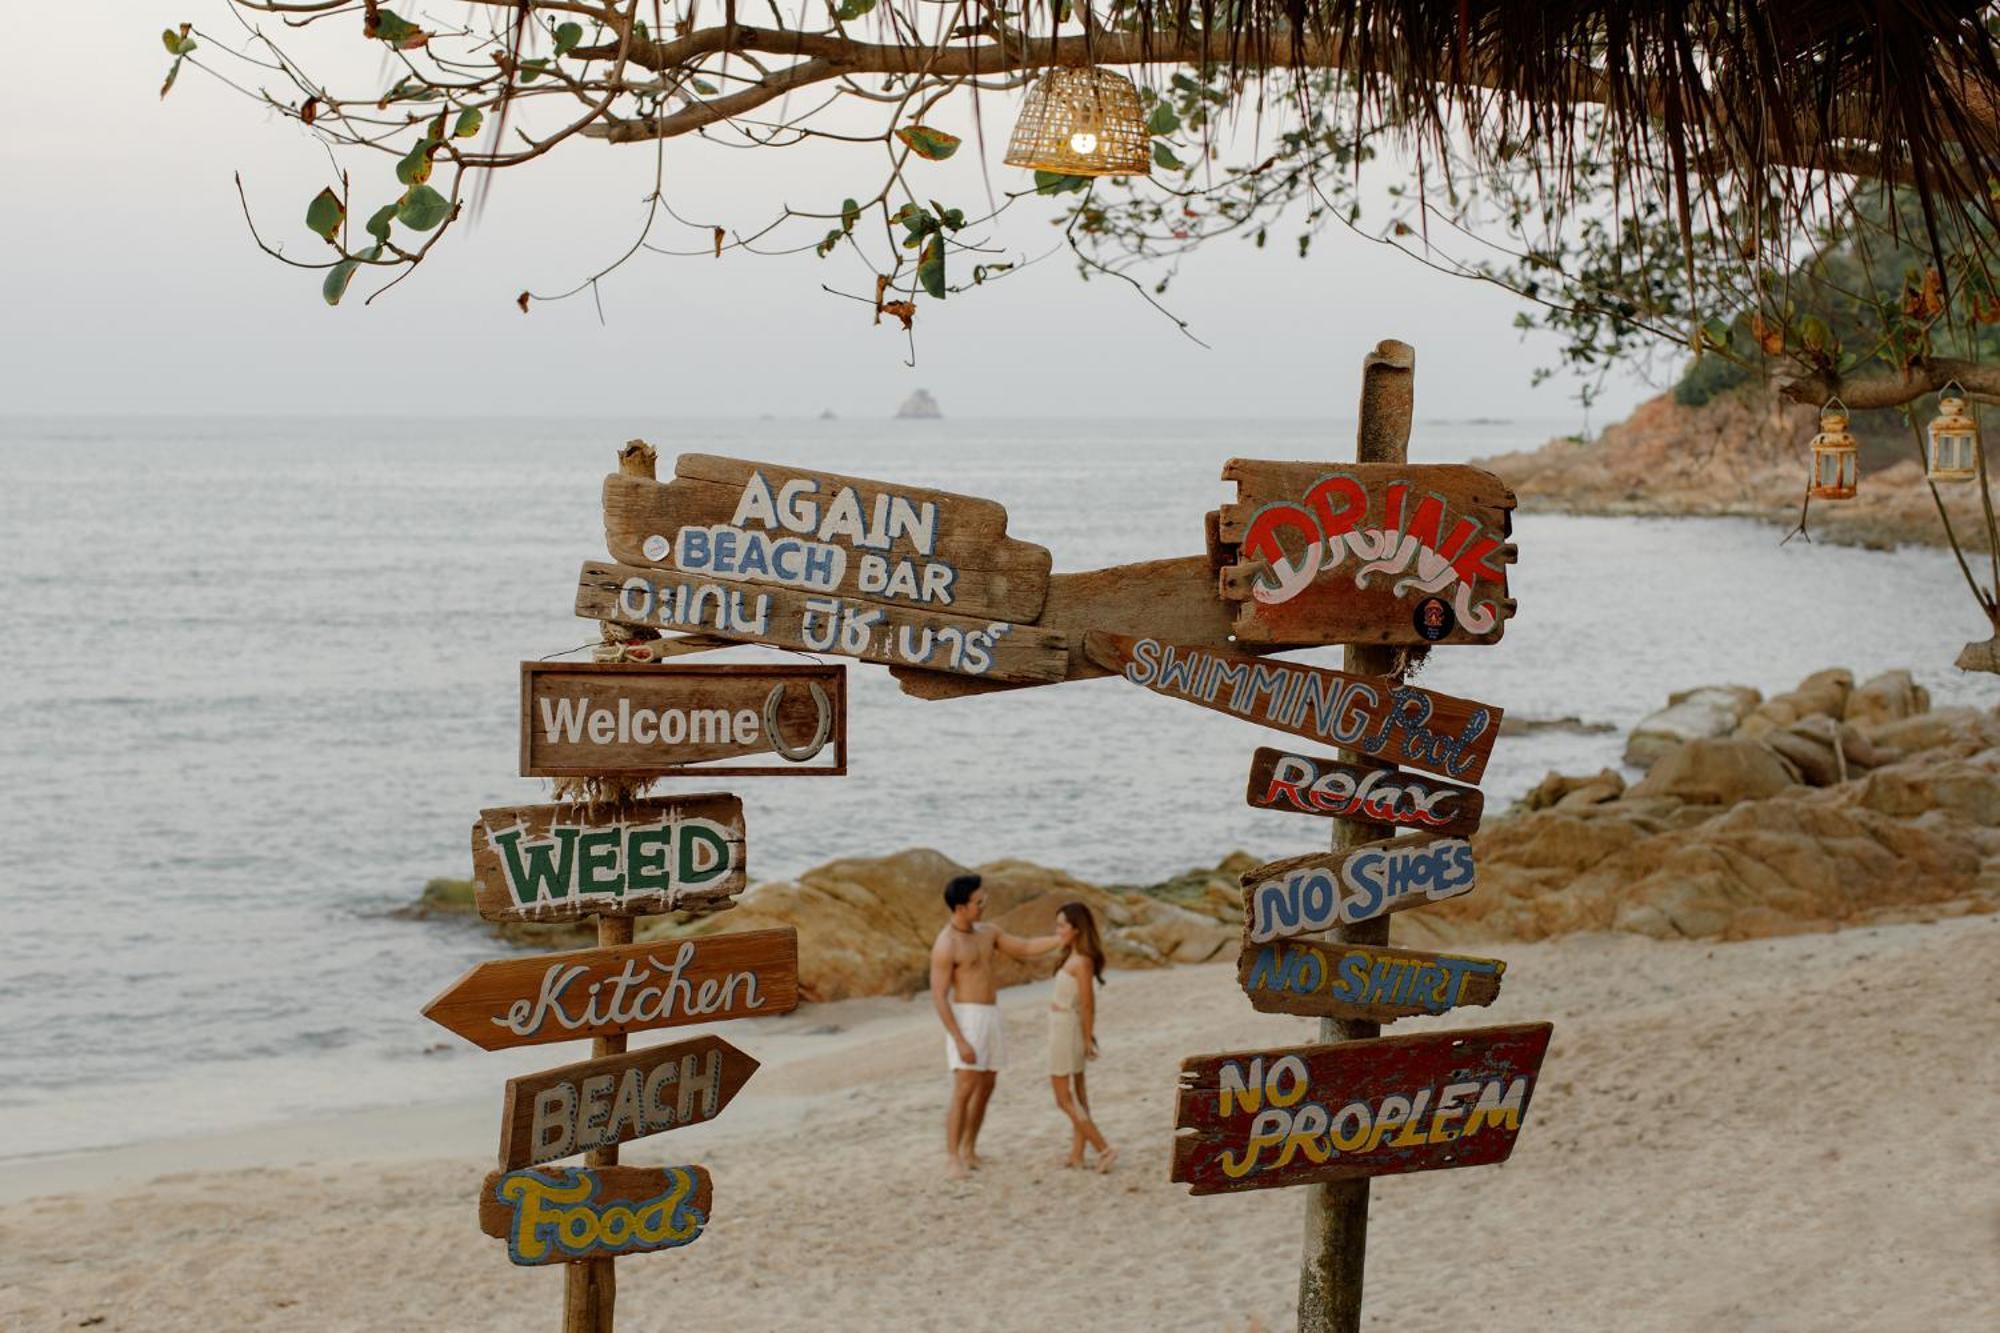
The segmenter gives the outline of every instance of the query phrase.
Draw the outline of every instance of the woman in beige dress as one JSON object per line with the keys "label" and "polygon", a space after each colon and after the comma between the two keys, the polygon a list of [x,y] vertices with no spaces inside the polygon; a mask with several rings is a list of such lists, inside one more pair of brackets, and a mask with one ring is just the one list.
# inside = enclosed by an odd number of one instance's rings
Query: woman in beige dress
{"label": "woman in beige dress", "polygon": [[1049,1015],[1049,1073],[1057,1107],[1070,1119],[1073,1129],[1072,1147],[1065,1167],[1076,1168],[1084,1165],[1086,1144],[1097,1153],[1097,1171],[1110,1172],[1119,1152],[1110,1147],[1093,1122],[1087,1099],[1085,1065],[1098,1055],[1094,1032],[1095,1009],[1094,991],[1104,972],[1104,951],[1091,909],[1081,902],[1069,902],[1058,909],[1056,930],[1063,952],[1055,980]]}

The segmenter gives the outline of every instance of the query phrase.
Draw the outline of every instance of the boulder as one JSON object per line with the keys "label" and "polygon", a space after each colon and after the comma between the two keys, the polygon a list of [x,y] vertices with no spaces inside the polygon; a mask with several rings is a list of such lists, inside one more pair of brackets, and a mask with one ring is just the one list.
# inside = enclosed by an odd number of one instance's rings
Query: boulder
{"label": "boulder", "polygon": [[1936,810],[1981,828],[2000,828],[2000,750],[1988,750],[1968,759],[1955,759],[1933,764],[1909,763],[1887,766],[1866,775],[1854,802],[1867,809],[1902,818],[1918,818]]}
{"label": "boulder", "polygon": [[1799,775],[1799,781],[1815,787],[1828,787],[1844,780],[1844,774],[1830,738],[1824,737],[1800,724],[1792,728],[1769,731],[1757,739],[1771,749]]}
{"label": "boulder", "polygon": [[1866,726],[1905,719],[1926,713],[1931,709],[1928,692],[1914,682],[1909,671],[1898,669],[1880,674],[1854,689],[1847,699],[1843,715],[1845,721],[1861,726]]}
{"label": "boulder", "polygon": [[1828,669],[1810,675],[1792,691],[1766,699],[1749,712],[1738,731],[1739,735],[1757,737],[1776,729],[1788,728],[1805,718],[1819,714],[1840,718],[1853,687],[1853,674],[1845,669]]}
{"label": "boulder", "polygon": [[1552,771],[1522,798],[1521,805],[1528,810],[1551,808],[1574,808],[1599,804],[1616,799],[1626,791],[1625,779],[1614,770],[1605,769],[1593,776],[1568,776]]}
{"label": "boulder", "polygon": [[1898,721],[1869,724],[1867,735],[1877,747],[1899,751],[1907,757],[1942,748],[1961,748],[1968,754],[2000,744],[2000,718],[1973,708],[1959,707],[1928,712]]}
{"label": "boulder", "polygon": [[1647,769],[1665,753],[1690,740],[1730,735],[1762,697],[1755,689],[1733,686],[1702,687],[1669,696],[1668,706],[1647,716],[1633,729],[1625,748],[1624,763]]}
{"label": "boulder", "polygon": [[1737,738],[1695,739],[1667,753],[1629,793],[1634,797],[1664,797],[1699,805],[1726,805],[1773,796],[1792,785],[1791,777],[1769,748],[1752,740]]}

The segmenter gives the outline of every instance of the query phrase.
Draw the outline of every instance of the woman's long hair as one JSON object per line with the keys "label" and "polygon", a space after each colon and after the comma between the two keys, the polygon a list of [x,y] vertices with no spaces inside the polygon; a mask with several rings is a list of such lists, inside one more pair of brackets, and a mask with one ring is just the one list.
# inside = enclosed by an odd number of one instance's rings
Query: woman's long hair
{"label": "woman's long hair", "polygon": [[1057,969],[1067,962],[1074,948],[1078,948],[1091,961],[1094,978],[1100,983],[1104,981],[1105,953],[1098,928],[1090,908],[1081,901],[1072,901],[1061,905],[1057,914],[1068,921],[1077,934],[1076,946],[1065,947]]}

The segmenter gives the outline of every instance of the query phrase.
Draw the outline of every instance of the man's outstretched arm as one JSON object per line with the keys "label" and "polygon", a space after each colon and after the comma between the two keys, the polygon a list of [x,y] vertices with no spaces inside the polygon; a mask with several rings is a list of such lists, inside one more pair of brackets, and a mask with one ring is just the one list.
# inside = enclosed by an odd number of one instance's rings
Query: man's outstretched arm
{"label": "man's outstretched arm", "polygon": [[1023,961],[1045,955],[1057,949],[1061,942],[1059,936],[1053,934],[1042,936],[1023,938],[1011,936],[1003,931],[999,934],[996,944],[998,951],[1017,960]]}

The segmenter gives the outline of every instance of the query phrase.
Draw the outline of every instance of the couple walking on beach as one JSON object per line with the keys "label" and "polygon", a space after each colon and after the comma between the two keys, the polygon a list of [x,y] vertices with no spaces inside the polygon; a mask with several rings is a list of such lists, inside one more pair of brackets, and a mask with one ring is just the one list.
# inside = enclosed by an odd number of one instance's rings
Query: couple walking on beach
{"label": "couple walking on beach", "polygon": [[949,1176],[957,1180],[981,1166],[975,1145],[1004,1055],[1004,1033],[997,1002],[994,960],[996,952],[1024,962],[1061,949],[1049,1017],[1048,1071],[1056,1105],[1071,1122],[1072,1141],[1066,1167],[1084,1166],[1086,1145],[1097,1153],[1096,1170],[1110,1172],[1118,1155],[1094,1125],[1088,1103],[1084,1066],[1097,1055],[1094,1031],[1096,985],[1103,979],[1104,951],[1094,917],[1085,903],[1071,901],[1058,909],[1055,934],[1022,939],[980,922],[987,896],[978,875],[955,876],[944,888],[944,901],[952,917],[933,944],[929,988],[946,1033],[947,1064],[953,1080],[946,1127]]}

